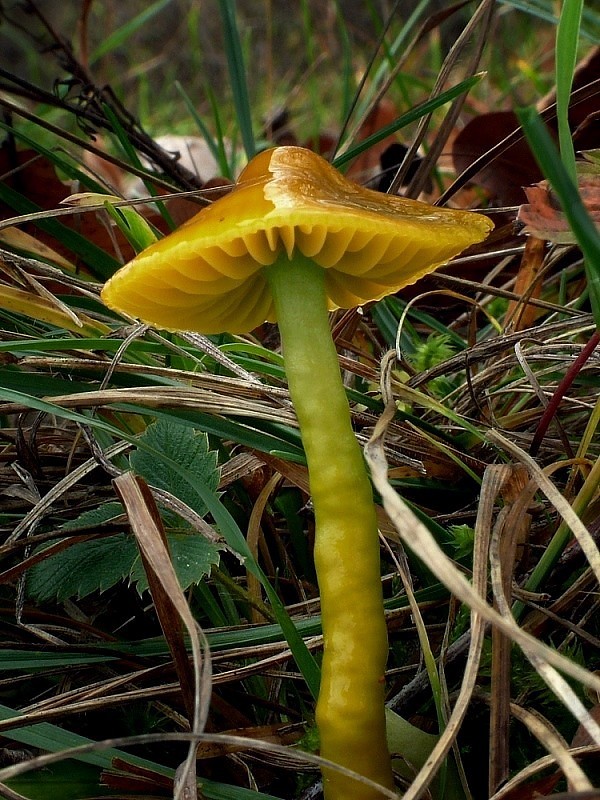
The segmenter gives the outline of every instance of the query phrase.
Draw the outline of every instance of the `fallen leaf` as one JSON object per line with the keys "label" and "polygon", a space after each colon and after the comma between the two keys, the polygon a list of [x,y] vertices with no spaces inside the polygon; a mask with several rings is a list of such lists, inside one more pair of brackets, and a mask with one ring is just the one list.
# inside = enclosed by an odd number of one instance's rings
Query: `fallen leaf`
{"label": "fallen leaf", "polygon": [[[591,745],[595,743],[585,727],[580,723],[572,740],[571,745],[572,748],[576,748]],[[600,724],[600,705],[597,704],[588,710],[591,716],[596,722]]]}
{"label": "fallen leaf", "polygon": [[[391,144],[397,142],[395,135],[390,135],[360,154],[352,163],[347,173],[347,177],[360,183],[365,184],[381,171],[380,157]],[[395,105],[388,98],[382,98],[368,114],[360,128],[356,138],[358,142],[363,141],[394,122],[401,115]]]}
{"label": "fallen leaf", "polygon": [[[542,177],[538,166],[525,141],[521,139],[488,163],[473,177],[472,181],[486,190],[494,203],[503,206],[513,206],[523,201],[523,185],[535,183]],[[481,156],[489,151],[507,136],[520,126],[514,111],[498,111],[480,115],[469,121],[453,140],[452,149],[452,157],[455,170],[459,175]]]}
{"label": "fallen leaf", "polygon": [[[526,142],[521,138],[493,159],[487,162],[472,179],[473,183],[484,188],[488,192],[493,203],[504,206],[513,206],[522,202],[523,198],[521,187],[541,180],[542,176],[538,166]],[[600,47],[595,47],[578,64],[574,76],[573,89],[569,111],[569,122],[576,151],[589,150],[598,146],[600,131],[599,94],[591,88],[597,79],[600,65]],[[452,160],[456,171],[459,175],[480,157],[485,155],[511,133],[521,127],[513,110],[501,110],[482,114],[470,120],[455,136],[452,147]],[[537,107],[540,112],[550,108],[556,102],[555,89],[539,100]],[[547,125],[550,132],[556,136],[556,116],[549,118]]]}
{"label": "fallen leaf", "polygon": [[37,238],[16,227],[9,227],[0,230],[0,241],[14,250],[36,256],[43,260],[49,261],[71,272],[75,271],[75,265],[70,261],[62,256],[53,249],[45,244]]}
{"label": "fallen leaf", "polygon": [[[523,232],[541,239],[560,244],[575,244],[576,240],[558,201],[545,180],[535,185],[525,188],[526,197],[529,202],[520,206],[516,219],[525,226]],[[600,228],[600,174],[590,173],[585,173],[579,176],[578,185],[581,198],[590,216],[595,224]]]}
{"label": "fallen leaf", "polygon": [[506,317],[507,324],[511,324],[512,330],[524,330],[533,326],[541,312],[540,308],[527,302],[531,299],[540,299],[542,283],[539,279],[544,261],[545,247],[544,240],[531,235],[527,240],[514,285],[514,293],[519,296],[519,300],[511,300],[507,308]]}
{"label": "fallen leaf", "polygon": [[[71,185],[60,181],[51,162],[31,149],[12,150],[5,145],[0,148],[0,174],[5,176],[2,182],[9,188],[16,191],[39,209],[48,210],[59,207],[63,199],[72,193]],[[133,257],[134,253],[128,242],[116,227],[103,224],[96,213],[84,213],[74,210],[73,215],[63,215],[58,220],[60,224],[73,230],[112,256],[119,256],[115,251],[115,240],[125,261]],[[40,242],[70,261],[76,260],[71,250],[56,238],[34,223],[28,223],[19,227],[31,234]],[[7,203],[0,201],[0,220],[8,219],[18,216],[18,212]]]}
{"label": "fallen leaf", "polygon": [[0,283],[0,308],[54,325],[85,337],[96,337],[105,335],[110,330],[107,326],[81,312],[76,315],[74,312],[56,298],[42,297],[29,291],[6,285]]}

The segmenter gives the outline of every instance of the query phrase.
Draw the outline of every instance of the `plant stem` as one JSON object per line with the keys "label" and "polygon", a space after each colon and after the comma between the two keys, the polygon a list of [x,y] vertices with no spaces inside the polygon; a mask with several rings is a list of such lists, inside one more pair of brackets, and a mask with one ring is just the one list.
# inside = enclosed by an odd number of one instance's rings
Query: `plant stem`
{"label": "plant stem", "polygon": [[530,447],[530,455],[535,456],[538,452],[551,421],[556,414],[559,406],[565,395],[600,342],[600,330],[596,329],[593,334],[566,372],[552,396],[538,424],[533,436]]}
{"label": "plant stem", "polygon": [[[283,348],[285,368],[291,396],[297,415],[307,460],[316,525],[315,562],[320,591],[324,646],[321,684],[316,713],[322,756],[347,767],[391,789],[393,782],[386,738],[384,703],[384,676],[388,647],[381,585],[378,531],[372,491],[361,449],[352,430],[349,407],[329,326],[324,270],[298,253],[291,262],[284,254],[265,271],[273,294]],[[374,800],[380,793],[331,770],[325,770],[324,779],[326,800]]]}

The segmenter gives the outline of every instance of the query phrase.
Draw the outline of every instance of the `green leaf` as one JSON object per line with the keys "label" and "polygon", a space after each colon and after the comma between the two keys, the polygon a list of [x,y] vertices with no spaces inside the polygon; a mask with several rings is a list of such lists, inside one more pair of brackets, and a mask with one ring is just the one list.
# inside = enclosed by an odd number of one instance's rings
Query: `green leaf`
{"label": "green leaf", "polygon": [[77,543],[37,564],[29,570],[26,585],[28,595],[40,602],[53,600],[64,601],[73,597],[82,598],[96,591],[105,591],[128,576],[138,555],[137,545],[133,537],[124,533]]}
{"label": "green leaf", "polygon": [[235,177],[229,161],[221,121],[219,104],[208,82],[204,85],[204,91],[208,98],[212,109],[214,124],[216,131],[216,137],[212,136],[210,131],[199,113],[195,104],[179,81],[175,81],[175,86],[182,98],[188,112],[194,121],[217,163],[221,174],[231,180]]}
{"label": "green leaf", "polygon": [[[113,208],[111,214],[116,221],[120,229],[138,253],[156,239],[150,226],[145,230],[125,215],[119,217],[113,213],[117,210]],[[134,146],[130,140],[118,117],[108,103],[102,105],[107,119],[110,123],[121,146],[130,163],[138,169],[145,169]],[[156,207],[171,230],[176,226],[163,202],[157,202]],[[144,185],[151,196],[155,197],[159,194],[151,181],[143,179]],[[129,209],[136,214],[135,209]]]}
{"label": "green leaf", "polygon": [[[188,426],[163,417],[148,427],[138,440],[149,449],[138,449],[131,454],[130,463],[133,470],[139,475],[147,480],[150,485],[170,492],[201,516],[207,515],[207,508],[192,485],[184,479],[181,473],[174,470],[170,462],[174,462],[187,470],[198,478],[198,482],[216,494],[219,482],[219,475],[216,452],[209,450],[207,434],[195,432]],[[164,455],[164,460],[154,454]]]}
{"label": "green leaf", "polygon": [[[81,257],[98,278],[105,279],[111,276],[120,265],[116,260],[99,247],[72,229],[51,218],[36,220],[36,226],[56,239],[71,251]],[[40,207],[18,192],[9,187],[6,183],[0,182],[0,199],[8,205],[18,214],[27,214],[42,211]]]}
{"label": "green leaf", "polygon": [[124,513],[123,506],[117,501],[103,504],[103,505],[84,512],[74,519],[69,521],[60,528],[66,531],[86,527],[91,527],[105,523]]}
{"label": "green leaf", "polygon": [[[65,749],[89,745],[93,744],[93,740],[50,723],[43,723],[28,724],[10,730],[10,738],[15,741],[48,752],[58,752]],[[172,774],[172,769],[151,761],[129,754],[124,751],[111,748],[79,754],[76,760],[105,768],[111,768],[113,758],[123,758],[127,763],[135,764],[167,776]],[[12,719],[21,715],[20,711],[0,704],[0,720]]]}
{"label": "green leaf", "polygon": [[41,771],[30,773],[8,781],[8,786],[23,795],[30,800],[47,800],[49,796],[54,800],[79,800],[96,797],[100,783],[100,771],[97,767],[69,760],[54,765]]}
{"label": "green leaf", "polygon": [[[78,753],[74,756],[78,761],[98,766],[104,769],[112,769],[114,760],[118,759],[164,776],[173,777],[175,772],[172,768],[113,747],[108,748],[104,746],[94,748],[95,742],[88,738],[49,723],[37,723],[10,730],[10,738],[25,745],[53,753],[76,747],[87,747],[91,749]],[[202,778],[202,794],[209,800],[277,800],[276,797],[258,792],[254,789],[247,789],[212,781]],[[20,712],[7,706],[0,705],[0,720],[11,719],[19,716]],[[45,797],[51,796],[47,792]]]}
{"label": "green leaf", "polygon": [[[128,534],[122,533],[77,543],[37,564],[29,570],[26,585],[28,595],[40,602],[56,600],[60,602],[74,597],[82,598],[96,591],[104,592],[120,581],[127,579],[135,584],[140,595],[149,588],[135,539]],[[198,534],[166,534],[176,574],[184,591],[193,583],[198,583],[210,572],[211,566],[219,562],[219,547]]]}
{"label": "green leaf", "polygon": [[[508,5],[524,13],[553,24],[557,24],[558,20],[555,11],[555,4],[550,0],[501,0],[501,5]],[[597,13],[591,3],[584,6],[583,10],[581,34],[588,39],[597,44],[600,43],[600,32]]]}
{"label": "green leaf", "polygon": [[[219,546],[209,541],[197,533],[187,533],[185,534],[167,534],[167,538],[172,562],[178,579],[182,589],[186,590],[190,585],[199,583],[206,576],[210,573],[211,567],[219,563]],[[136,583],[137,591],[141,594],[149,588],[146,574],[140,559],[136,559],[129,576],[132,583]]]}
{"label": "green leaf", "polygon": [[473,552],[475,532],[473,528],[466,524],[448,526],[448,530],[452,538],[450,543],[455,551],[455,558],[459,560],[465,558],[471,557]]}
{"label": "green leaf", "polygon": [[[172,470],[184,479],[197,493],[214,518],[216,524],[229,546],[244,557],[246,568],[259,578],[272,604],[275,615],[306,682],[315,697],[318,692],[320,672],[315,658],[308,649],[295,625],[264,574],[256,562],[244,536],[231,514],[220,501],[216,492],[197,479],[187,468],[175,461],[171,461]],[[0,398],[5,398],[10,402],[17,402],[39,410],[54,414],[61,418],[87,424],[94,428],[133,441],[131,437],[96,417],[83,415],[21,392],[0,386]],[[147,442],[137,440],[143,449],[151,452],[157,463],[164,454],[150,447]]]}
{"label": "green leaf", "polygon": [[[56,600],[60,602],[73,597],[82,598],[96,591],[103,592],[125,578],[135,584],[140,595],[149,588],[147,578],[135,540],[131,535],[121,533],[105,537],[76,543],[37,564],[29,570],[26,584],[28,595],[41,602]],[[179,534],[167,532],[167,539],[175,571],[183,589],[201,581],[219,561],[219,546],[194,533]],[[120,503],[112,502],[87,511],[63,526],[64,530],[100,525],[124,512]]]}
{"label": "green leaf", "polygon": [[105,205],[108,213],[115,222],[119,229],[127,239],[134,249],[137,254],[158,240],[151,225],[133,208],[123,207],[116,208],[111,202],[106,201]]}
{"label": "green leaf", "polygon": [[112,656],[102,653],[97,655],[73,652],[69,648],[65,651],[35,651],[27,650],[23,651],[13,648],[0,648],[0,672],[14,672],[19,671],[31,673],[44,670],[87,665],[92,664],[104,664],[118,659],[117,655]]}

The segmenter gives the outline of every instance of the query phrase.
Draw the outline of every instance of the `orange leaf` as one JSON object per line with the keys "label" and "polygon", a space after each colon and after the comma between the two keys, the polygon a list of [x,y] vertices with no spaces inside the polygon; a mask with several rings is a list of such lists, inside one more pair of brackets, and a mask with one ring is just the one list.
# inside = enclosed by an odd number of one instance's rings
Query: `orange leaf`
{"label": "orange leaf", "polygon": [[[576,240],[556,198],[553,194],[546,181],[541,182],[525,189],[529,203],[520,206],[517,219],[525,225],[524,232],[542,239],[561,244],[575,244]],[[591,173],[581,175],[578,180],[580,194],[583,202],[595,224],[600,227],[600,175]]]}

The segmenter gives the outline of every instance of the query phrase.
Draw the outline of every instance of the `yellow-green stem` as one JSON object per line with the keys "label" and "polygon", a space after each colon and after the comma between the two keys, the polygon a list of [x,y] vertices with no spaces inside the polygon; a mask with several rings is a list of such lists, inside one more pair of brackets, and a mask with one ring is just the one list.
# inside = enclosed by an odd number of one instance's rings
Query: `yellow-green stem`
{"label": "yellow-green stem", "polygon": [[[378,530],[372,491],[360,447],[352,430],[350,411],[329,326],[323,269],[299,254],[291,261],[283,254],[266,272],[274,298],[289,389],[297,415],[306,456],[316,525],[315,562],[320,591],[324,647],[321,684],[316,714],[322,756],[353,770],[389,788],[394,787],[387,744],[384,705],[384,676],[388,647],[381,586]],[[375,800],[381,794],[330,769],[324,775],[326,800]]]}

